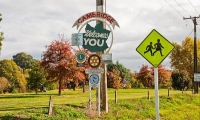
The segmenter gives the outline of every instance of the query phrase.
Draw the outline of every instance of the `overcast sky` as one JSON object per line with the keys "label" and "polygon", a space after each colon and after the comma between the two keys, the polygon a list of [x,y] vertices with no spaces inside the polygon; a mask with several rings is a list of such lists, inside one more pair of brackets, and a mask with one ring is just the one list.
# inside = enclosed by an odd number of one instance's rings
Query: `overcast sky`
{"label": "overcast sky", "polygon": [[[139,45],[153,29],[155,29],[171,42],[181,43],[188,35],[192,37],[194,36],[193,27],[193,23],[191,19],[183,20],[183,17],[199,16],[200,12],[200,0],[106,0],[106,13],[110,14],[118,23],[121,28],[115,27],[113,32],[114,36],[114,41],[110,53],[112,53],[114,63],[118,60],[118,61],[133,72],[138,71],[143,64],[149,64],[136,50]],[[71,39],[71,33],[78,33],[76,27],[72,28],[75,21],[80,17],[85,14],[96,10],[96,0],[0,0],[0,11],[3,19],[0,23],[0,31],[4,32],[4,36],[3,45],[0,57],[0,60],[5,59],[12,59],[12,56],[20,52],[24,52],[33,56],[34,59],[40,60],[40,56],[45,49],[45,45],[49,45],[53,40],[58,39],[58,34],[64,34],[66,38]],[[167,57],[162,63],[166,68],[170,68],[170,61]],[[200,38],[200,26],[197,26],[197,37]],[[198,19],[198,23],[200,24],[200,18]]]}

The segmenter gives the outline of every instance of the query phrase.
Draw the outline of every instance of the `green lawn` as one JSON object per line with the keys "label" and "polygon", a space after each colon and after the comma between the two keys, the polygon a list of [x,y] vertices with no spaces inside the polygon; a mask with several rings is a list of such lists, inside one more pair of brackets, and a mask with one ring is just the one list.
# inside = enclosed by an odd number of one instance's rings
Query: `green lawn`
{"label": "green lawn", "polygon": [[[58,96],[58,90],[54,90],[36,94],[34,92],[32,93],[5,94],[0,94],[0,119],[14,119],[18,118],[29,119],[61,119],[66,120],[70,119],[89,120],[90,118],[94,119],[98,119],[95,111],[93,110],[88,113],[88,103],[89,95],[88,88],[84,94],[81,89],[76,89],[76,91],[66,89],[62,92],[62,96]],[[108,114],[102,111],[101,119],[117,119],[121,120],[134,119],[155,119],[154,89],[127,89],[125,90],[121,89],[117,90],[118,103],[115,104],[115,89],[108,89],[109,110]],[[159,91],[160,99],[160,115],[162,119],[171,120],[175,119],[176,120],[182,119],[189,120],[194,120],[200,117],[200,95],[193,95],[191,91],[184,92],[178,91],[170,90],[170,97],[168,97],[168,89],[160,89]],[[48,109],[49,99],[51,95],[53,98],[53,116],[47,116]],[[96,90],[92,90],[92,100],[93,106],[95,106],[96,100]],[[149,90],[151,100],[147,100],[147,94]],[[124,111],[127,114],[123,114]]]}

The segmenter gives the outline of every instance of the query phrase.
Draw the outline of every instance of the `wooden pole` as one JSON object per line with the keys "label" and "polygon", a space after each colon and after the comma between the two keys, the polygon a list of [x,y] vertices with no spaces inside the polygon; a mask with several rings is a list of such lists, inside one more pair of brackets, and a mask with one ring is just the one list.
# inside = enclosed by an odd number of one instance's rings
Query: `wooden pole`
{"label": "wooden pole", "polygon": [[52,115],[53,102],[52,97],[53,96],[50,96],[49,105],[48,115]]}
{"label": "wooden pole", "polygon": [[115,91],[115,102],[117,105],[117,88]]}
{"label": "wooden pole", "polygon": [[[100,84],[101,90],[100,95],[101,93],[101,100],[102,106],[101,106],[103,110],[106,110],[104,111],[108,112],[108,105],[107,90],[107,76],[106,72],[107,74],[106,64],[103,64],[102,66],[104,70],[103,76],[102,74],[101,76],[101,80]],[[103,0],[96,0],[96,11],[103,12]],[[103,51],[99,53],[101,54],[100,55],[104,53],[104,51]],[[99,22],[100,21],[95,22],[98,24]],[[105,27],[105,22],[104,24],[104,29]]]}

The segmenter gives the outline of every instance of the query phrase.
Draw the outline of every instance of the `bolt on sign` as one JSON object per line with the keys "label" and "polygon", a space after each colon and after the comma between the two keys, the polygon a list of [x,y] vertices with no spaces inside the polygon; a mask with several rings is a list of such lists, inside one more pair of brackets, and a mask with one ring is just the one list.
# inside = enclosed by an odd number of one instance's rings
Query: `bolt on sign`
{"label": "bolt on sign", "polygon": [[[77,30],[78,29],[80,25],[81,26],[78,33],[76,34],[82,34],[82,39],[79,39],[82,44],[83,42],[82,46],[86,49],[87,49],[91,52],[100,52],[105,50],[108,49],[106,53],[108,53],[111,47],[113,42],[113,34],[112,29],[113,27],[113,30],[115,26],[119,26],[117,22],[113,17],[106,13],[102,12],[98,12],[94,11],[96,12],[91,12],[86,14],[82,16],[76,21],[72,27],[77,26]],[[96,21],[97,20],[102,21],[97,24],[97,25],[93,27],[89,24],[88,23],[92,21]],[[112,37],[112,41],[110,46],[108,46],[106,42],[109,36],[111,36]],[[86,24],[85,31],[85,33],[79,33],[80,31]],[[103,24],[104,21],[110,30],[104,29]],[[75,41],[76,38],[74,38],[75,39],[71,41]],[[79,43],[75,45],[80,45]],[[73,34],[72,33],[72,37],[73,39]],[[112,28],[111,28],[110,26],[112,26]],[[77,36],[79,35],[74,35]]]}
{"label": "bolt on sign", "polygon": [[154,28],[149,34],[140,44],[136,49],[137,52],[142,56],[151,64],[156,68],[160,65],[163,60],[167,57],[174,48],[174,45],[170,42],[157,31]]}

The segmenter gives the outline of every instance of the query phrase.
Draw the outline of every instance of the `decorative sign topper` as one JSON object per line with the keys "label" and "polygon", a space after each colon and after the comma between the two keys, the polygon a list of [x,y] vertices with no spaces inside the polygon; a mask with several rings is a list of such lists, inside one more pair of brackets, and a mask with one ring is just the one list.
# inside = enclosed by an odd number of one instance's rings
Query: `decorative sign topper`
{"label": "decorative sign topper", "polygon": [[119,27],[118,23],[117,22],[113,17],[106,13],[100,12],[92,12],[88,13],[82,16],[76,21],[72,27],[77,26],[77,30],[81,24],[89,19],[96,18],[104,19],[107,20],[112,26],[114,30],[115,25]]}

